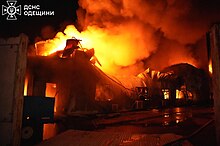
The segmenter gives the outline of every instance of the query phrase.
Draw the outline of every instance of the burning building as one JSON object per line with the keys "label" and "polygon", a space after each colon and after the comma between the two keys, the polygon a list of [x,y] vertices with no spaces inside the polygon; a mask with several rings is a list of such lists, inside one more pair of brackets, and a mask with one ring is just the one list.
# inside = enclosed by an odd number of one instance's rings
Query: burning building
{"label": "burning building", "polygon": [[126,110],[150,108],[156,108],[197,104],[203,104],[209,102],[209,81],[207,75],[204,71],[186,63],[178,64],[167,67],[160,71],[156,71],[149,68],[135,76],[133,75],[111,75],[104,72],[99,68],[101,64],[96,56],[93,48],[89,49],[83,48],[80,44],[81,40],[75,39],[67,39],[66,44],[63,50],[59,50],[45,56],[43,56],[44,52],[39,53],[39,50],[43,50],[45,46],[44,45],[36,47],[36,54],[28,56],[27,69],[25,83],[25,94],[28,98],[39,97],[50,97],[55,98],[54,112],[57,114],[61,114],[70,117],[77,113],[85,114],[109,112],[116,112]]}
{"label": "burning building", "polygon": [[111,111],[112,105],[116,105],[121,110],[134,108],[137,100],[143,100],[143,102],[148,102],[148,108],[153,107],[161,107],[164,101],[168,101],[172,105],[178,105],[176,100],[184,99],[197,103],[201,101],[206,101],[209,96],[208,81],[205,72],[194,67],[188,64],[181,64],[168,67],[159,72],[148,69],[136,76],[132,75],[108,75],[96,66],[102,66],[95,55],[94,49],[89,50],[81,47],[80,40],[74,39],[68,39],[64,48],[46,56],[42,56],[45,45],[37,46],[36,51],[36,55],[29,56],[28,66],[26,78],[26,94],[30,96],[46,96],[55,97],[55,111],[59,113],[71,114],[72,112],[81,111]]}
{"label": "burning building", "polygon": [[[119,104],[120,109],[128,108],[132,104],[131,101],[136,99],[136,87],[146,87],[146,82],[140,78],[133,76],[132,78],[130,75],[130,79],[126,78],[119,80],[104,73],[104,72],[94,65],[94,50],[80,50],[76,48],[79,48],[78,44],[71,44],[71,47],[62,51],[58,51],[48,56],[30,56],[28,60],[27,79],[26,86],[27,84],[27,95],[34,96],[45,96],[49,95],[56,98],[55,107],[56,112],[66,113],[70,113],[74,111],[94,111],[107,108],[97,103],[100,102],[108,101],[114,104]],[[49,93],[53,91],[53,94]]]}
{"label": "burning building", "polygon": [[207,73],[203,70],[197,68],[191,65],[187,64],[176,64],[178,65],[173,65],[162,70],[161,72],[170,73],[160,77],[159,79],[161,82],[161,86],[162,90],[164,90],[163,94],[167,93],[166,98],[171,101],[169,103],[172,105],[179,105],[184,104],[182,105],[195,104],[203,104],[210,103],[210,96],[209,81],[209,77]]}
{"label": "burning building", "polygon": [[[147,107],[159,107],[165,105],[177,105],[199,103],[203,103],[209,100],[209,87],[207,73],[197,68],[205,67],[206,59],[206,55],[201,53],[205,50],[200,43],[202,36],[208,29],[210,23],[220,19],[216,9],[208,9],[205,4],[203,8],[193,7],[199,5],[199,1],[170,0],[164,1],[144,1],[140,0],[135,3],[131,3],[123,0],[115,1],[101,1],[79,0],[79,8],[77,12],[78,18],[78,29],[72,25],[67,26],[63,32],[58,32],[55,37],[48,40],[35,42],[35,46],[29,50],[25,80],[25,91],[24,95],[29,96],[51,97],[55,98],[54,112],[70,115],[75,112],[80,111],[105,111],[130,109],[138,105],[143,102],[149,103]],[[22,98],[20,95],[15,104],[21,104]],[[2,121],[10,121],[10,117],[2,117]],[[16,87],[20,91],[23,84]],[[200,11],[205,17],[202,21]],[[205,13],[212,11],[213,17],[209,17],[211,13]],[[149,67],[156,70],[145,69]],[[214,1],[210,5],[216,5]],[[210,63],[210,73],[212,68]],[[2,89],[7,90],[4,86]],[[23,79],[23,75],[19,81]],[[8,115],[12,113],[7,112]]]}

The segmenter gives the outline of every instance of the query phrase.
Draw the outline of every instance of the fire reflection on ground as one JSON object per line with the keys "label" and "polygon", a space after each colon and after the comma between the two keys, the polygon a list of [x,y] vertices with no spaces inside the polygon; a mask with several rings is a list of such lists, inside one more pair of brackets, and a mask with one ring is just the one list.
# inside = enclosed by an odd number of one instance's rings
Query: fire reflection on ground
{"label": "fire reflection on ground", "polygon": [[165,126],[171,126],[178,125],[183,122],[191,118],[192,118],[192,112],[190,108],[189,109],[181,108],[178,107],[171,110],[169,109],[164,110],[164,116],[162,125]]}
{"label": "fire reflection on ground", "polygon": [[61,120],[57,120],[58,122],[54,125],[50,127],[52,131],[56,130],[57,133],[59,133],[69,129],[74,129],[78,130],[91,131],[113,132],[122,131],[132,133],[144,133],[148,134],[163,133],[173,133],[181,135],[187,135],[191,133],[196,130],[208,121],[213,118],[214,111],[212,107],[183,107],[179,108],[173,108],[156,110],[156,109],[144,111],[136,111],[130,112],[116,113],[102,114],[67,117]]}

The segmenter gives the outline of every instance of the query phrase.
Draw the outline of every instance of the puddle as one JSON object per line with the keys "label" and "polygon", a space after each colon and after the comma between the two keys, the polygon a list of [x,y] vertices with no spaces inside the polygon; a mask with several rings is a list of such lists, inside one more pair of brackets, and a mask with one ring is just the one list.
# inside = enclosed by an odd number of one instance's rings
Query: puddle
{"label": "puddle", "polygon": [[187,124],[189,120],[187,119],[192,119],[192,112],[189,110],[184,109],[180,108],[176,108],[174,109],[168,109],[163,112],[163,114],[162,119],[154,120],[149,121],[149,122],[144,124],[144,127],[148,127],[159,126],[166,127],[179,126],[185,122],[187,121]]}

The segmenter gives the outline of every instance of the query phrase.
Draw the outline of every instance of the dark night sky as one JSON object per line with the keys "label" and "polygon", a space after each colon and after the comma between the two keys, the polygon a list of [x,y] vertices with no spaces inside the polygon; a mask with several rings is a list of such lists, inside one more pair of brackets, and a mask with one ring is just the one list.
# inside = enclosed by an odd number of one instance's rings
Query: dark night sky
{"label": "dark night sky", "polygon": [[[60,28],[60,25],[65,22],[68,23],[74,23],[76,20],[76,11],[78,7],[78,1],[76,0],[64,0],[60,1],[46,0],[48,1],[42,0],[17,0],[17,5],[15,6],[21,5],[28,4],[35,5],[40,5],[40,10],[48,10],[55,11],[55,15],[53,16],[35,16],[29,17],[22,15],[24,16],[15,15],[17,16],[17,20],[11,21],[7,21],[6,18],[8,16],[4,15],[4,16],[0,15],[0,37],[4,37],[15,36],[19,35],[20,33],[24,33],[28,35],[30,37],[30,41],[33,41],[34,37],[39,35],[41,30],[44,26],[49,25],[53,26],[57,32]],[[7,5],[6,1],[2,1],[1,0],[0,5],[4,5],[7,6]]]}

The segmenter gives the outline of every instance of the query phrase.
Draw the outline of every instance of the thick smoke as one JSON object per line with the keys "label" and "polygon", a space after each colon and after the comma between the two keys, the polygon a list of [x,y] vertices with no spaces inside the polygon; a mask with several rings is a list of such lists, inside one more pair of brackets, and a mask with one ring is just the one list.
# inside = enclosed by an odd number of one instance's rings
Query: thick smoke
{"label": "thick smoke", "polygon": [[[131,65],[131,69],[136,69],[130,73],[137,73],[143,70],[146,64],[156,69],[160,69],[173,64],[186,62],[198,67],[202,66],[204,61],[200,61],[202,57],[198,55],[197,51],[206,51],[205,47],[198,48],[196,45],[204,36],[213,22],[216,22],[220,20],[220,3],[216,0],[209,1],[205,0],[128,0],[79,0],[78,22],[82,30],[86,30],[90,27],[94,27],[98,28],[110,36],[109,40],[105,40],[107,44],[113,40],[115,46],[110,46],[110,48],[103,48],[107,53],[117,51],[116,48],[120,51],[117,52],[126,52],[124,56],[130,56],[124,59],[120,57],[121,54],[114,53],[111,59],[113,64],[119,68],[123,68],[128,69]],[[124,44],[129,44],[128,48],[120,47]],[[136,63],[138,67],[134,67]],[[124,48],[127,51],[123,51]]]}

